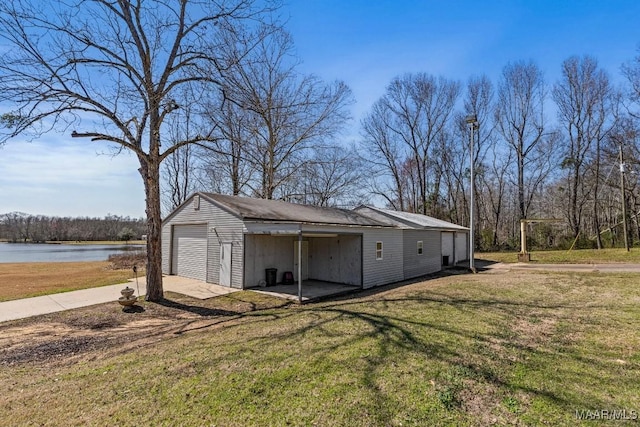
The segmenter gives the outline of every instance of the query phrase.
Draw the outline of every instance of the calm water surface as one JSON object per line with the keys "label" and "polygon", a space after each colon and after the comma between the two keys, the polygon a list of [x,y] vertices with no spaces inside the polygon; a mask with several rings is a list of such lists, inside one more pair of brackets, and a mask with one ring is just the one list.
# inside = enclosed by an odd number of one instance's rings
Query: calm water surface
{"label": "calm water surface", "polygon": [[145,245],[100,245],[86,244],[80,245],[58,244],[38,244],[0,243],[0,263],[37,262],[65,262],[88,261],[103,261],[108,259],[109,255],[121,253],[130,250],[143,250]]}

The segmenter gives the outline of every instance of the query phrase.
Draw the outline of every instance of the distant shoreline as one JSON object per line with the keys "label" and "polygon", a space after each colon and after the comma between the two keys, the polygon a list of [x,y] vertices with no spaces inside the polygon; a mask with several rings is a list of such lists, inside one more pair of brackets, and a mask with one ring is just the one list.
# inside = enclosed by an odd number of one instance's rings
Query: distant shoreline
{"label": "distant shoreline", "polygon": [[126,242],[122,241],[110,242],[76,242],[72,243],[66,242],[32,243],[10,243],[0,244],[0,263],[23,262],[57,262],[96,261],[107,260],[112,254],[129,253],[138,253],[145,252],[146,246],[136,242]]}
{"label": "distant shoreline", "polygon": [[23,242],[13,242],[6,240],[0,240],[0,243],[15,244],[19,245],[22,244],[47,244],[58,245],[62,244],[71,245],[145,245],[147,241],[141,240],[119,241],[53,241],[35,242],[31,241]]}

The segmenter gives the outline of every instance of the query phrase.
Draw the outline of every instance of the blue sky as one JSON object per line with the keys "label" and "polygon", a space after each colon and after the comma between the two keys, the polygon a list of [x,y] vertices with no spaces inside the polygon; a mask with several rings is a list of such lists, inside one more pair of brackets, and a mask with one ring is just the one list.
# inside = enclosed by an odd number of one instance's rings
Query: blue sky
{"label": "blue sky", "polygon": [[[636,0],[574,1],[461,1],[289,0],[281,12],[294,39],[297,51],[303,62],[299,71],[315,74],[326,80],[344,80],[351,88],[357,103],[352,108],[353,121],[345,134],[345,143],[353,142],[359,135],[358,123],[374,101],[381,96],[391,79],[406,72],[423,72],[462,81],[473,75],[486,74],[496,83],[502,67],[511,61],[533,59],[544,72],[548,83],[552,84],[559,78],[561,61],[572,55],[590,54],[595,57],[616,83],[622,84],[620,65],[636,56],[640,40],[640,2]],[[16,138],[0,149],[0,213],[15,211],[60,216],[103,216],[109,213],[137,217],[144,216],[144,193],[136,158],[127,152],[111,158],[107,146],[70,138],[69,134],[52,133],[29,143]]]}

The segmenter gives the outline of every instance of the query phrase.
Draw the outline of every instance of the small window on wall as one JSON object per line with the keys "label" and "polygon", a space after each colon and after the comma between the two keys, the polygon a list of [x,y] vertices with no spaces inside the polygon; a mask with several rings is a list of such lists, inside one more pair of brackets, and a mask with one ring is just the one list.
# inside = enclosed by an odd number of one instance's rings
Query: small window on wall
{"label": "small window on wall", "polygon": [[376,260],[382,260],[383,258],[383,242],[379,242],[381,241],[377,242],[376,243]]}
{"label": "small window on wall", "polygon": [[423,254],[423,241],[417,241],[417,254],[419,255]]}
{"label": "small window on wall", "polygon": [[201,196],[197,195],[193,197],[195,198],[194,199],[193,204],[194,210],[199,210],[200,208],[200,197]]}

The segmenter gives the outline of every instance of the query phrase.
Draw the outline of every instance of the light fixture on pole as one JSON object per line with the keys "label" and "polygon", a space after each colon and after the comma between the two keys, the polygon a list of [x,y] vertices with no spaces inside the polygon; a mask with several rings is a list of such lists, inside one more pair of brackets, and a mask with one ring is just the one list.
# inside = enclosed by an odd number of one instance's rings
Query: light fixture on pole
{"label": "light fixture on pole", "polygon": [[474,274],[476,271],[474,263],[474,194],[475,190],[474,169],[474,131],[479,130],[479,125],[476,114],[466,116],[466,122],[469,126],[470,132],[470,210],[469,255],[469,268]]}

